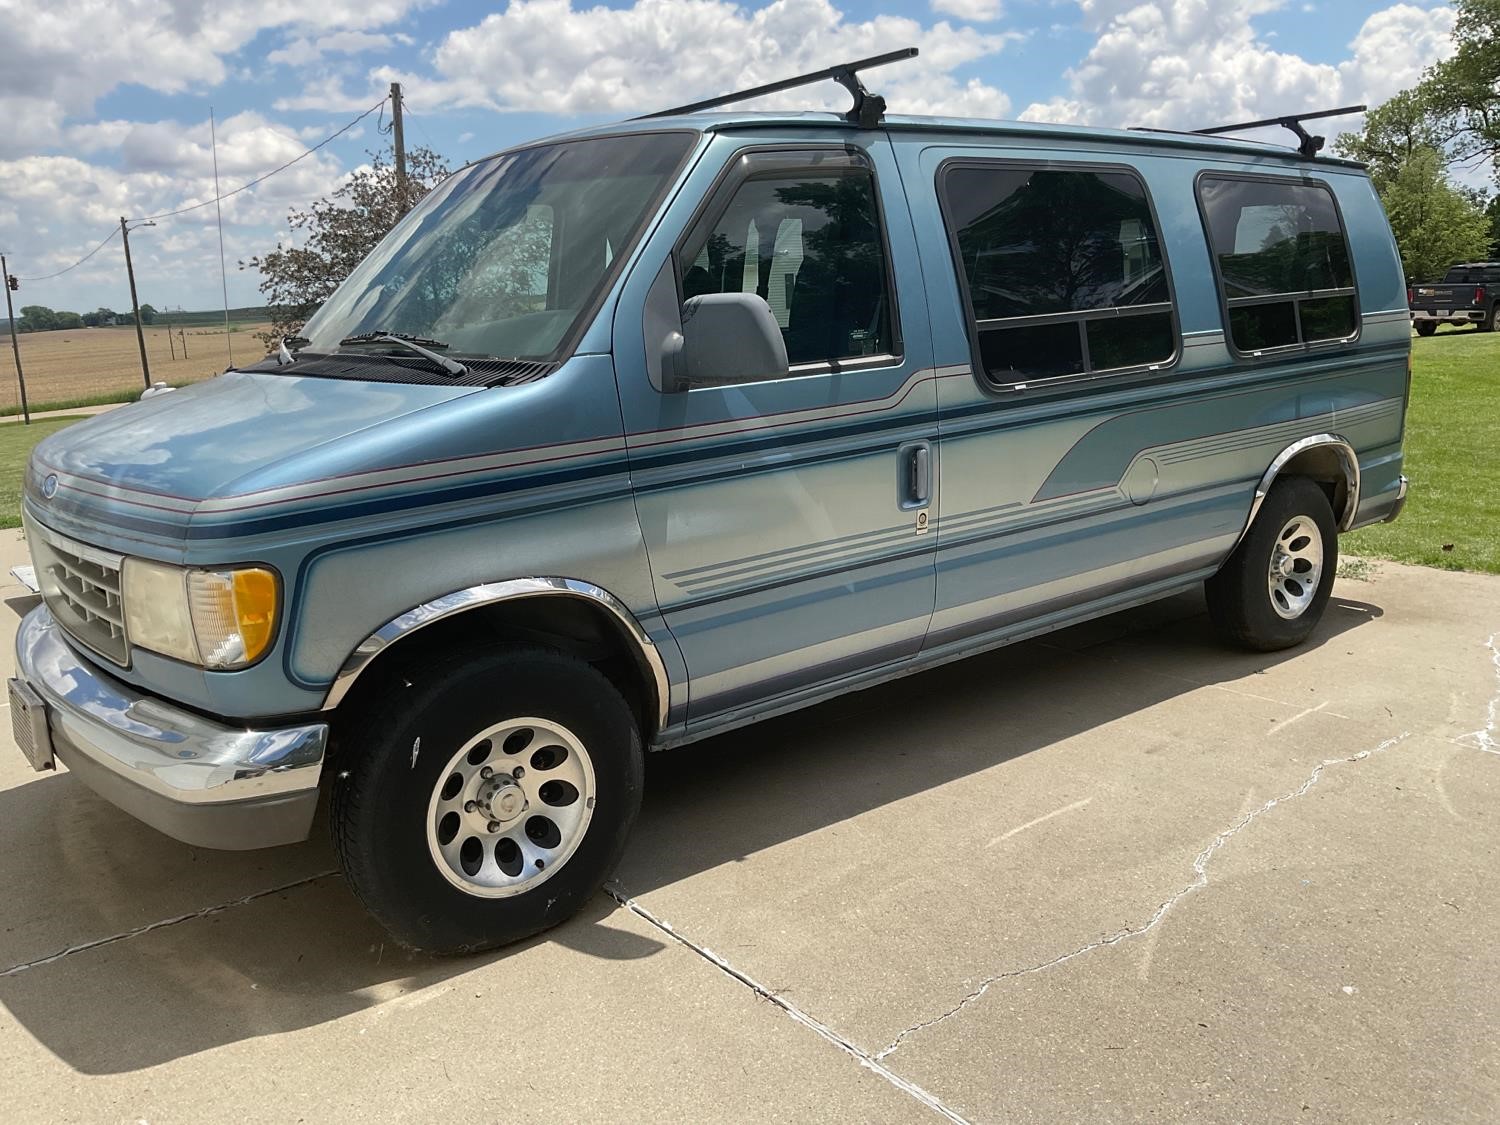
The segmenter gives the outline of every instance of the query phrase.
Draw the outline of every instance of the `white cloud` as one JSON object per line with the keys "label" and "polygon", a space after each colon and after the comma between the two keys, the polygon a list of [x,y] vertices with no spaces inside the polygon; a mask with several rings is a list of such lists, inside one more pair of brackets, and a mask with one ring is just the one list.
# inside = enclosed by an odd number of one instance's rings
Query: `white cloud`
{"label": "white cloud", "polygon": [[[650,110],[825,67],[830,61],[863,57],[914,44],[921,58],[865,74],[865,82],[908,111],[1005,113],[1010,103],[1000,90],[980,80],[958,81],[952,71],[997,55],[1021,36],[883,14],[864,21],[849,20],[828,0],[778,0],[753,10],[722,0],[636,0],[629,8],[575,7],[572,0],[513,0],[475,25],[450,32],[432,51],[432,73],[405,73],[388,68],[373,69],[359,93],[348,91],[333,78],[321,77],[301,93],[277,102],[277,109],[348,109],[367,104],[390,80],[399,80],[422,106],[573,113],[618,113]],[[764,101],[769,108],[843,106],[842,96],[832,87],[799,90]]]}
{"label": "white cloud", "polygon": [[61,140],[64,118],[89,114],[98,98],[120,85],[135,84],[166,94],[220,84],[229,74],[228,60],[265,30],[290,29],[315,37],[326,32],[336,39],[388,25],[432,0],[262,0],[123,0],[102,4],[89,0],[53,0],[18,11],[8,0],[0,5],[5,29],[4,65],[0,67],[0,119],[8,123],[0,135],[0,155],[24,152]]}
{"label": "white cloud", "polygon": [[315,62],[328,55],[349,55],[384,50],[396,45],[409,45],[413,43],[412,37],[402,34],[379,34],[362,31],[340,31],[314,38],[302,36],[291,39],[286,46],[268,54],[265,60],[270,63],[303,66]]}
{"label": "white cloud", "polygon": [[1026,107],[1025,119],[1181,128],[1363,102],[1374,105],[1416,81],[1424,67],[1451,52],[1452,9],[1400,3],[1369,15],[1348,47],[1350,56],[1337,63],[1315,63],[1293,52],[1273,49],[1253,25],[1254,18],[1284,6],[1280,0],[1080,0],[1085,25],[1098,35],[1086,57],[1068,72],[1069,94]]}
{"label": "white cloud", "polygon": [[[79,155],[31,154],[0,163],[0,243],[13,250],[12,270],[25,278],[48,274],[77,261],[118,225],[120,215],[140,217],[213,200],[214,183],[207,121],[103,122],[69,128],[69,143]],[[235,304],[256,302],[256,275],[237,272],[235,262],[271,248],[283,233],[287,210],[329,194],[345,176],[339,162],[325,150],[310,155],[265,183],[222,201],[231,298]],[[144,302],[211,308],[218,303],[218,248],[215,207],[203,206],[132,236],[131,246]],[[306,143],[292,128],[254,113],[241,113],[218,122],[218,154],[222,189],[227,191],[306,151]],[[124,300],[120,251],[117,241],[65,277],[24,286],[27,302],[80,310],[104,303],[120,308]],[[113,164],[96,163],[81,157],[94,151],[114,160]]]}
{"label": "white cloud", "polygon": [[329,74],[313,79],[298,94],[280,97],[273,102],[273,108],[282,112],[313,110],[342,113],[351,113],[365,110],[388,93],[389,78],[377,78],[374,84],[365,89],[352,92],[345,89],[337,76]]}
{"label": "white cloud", "polygon": [[931,0],[931,6],[934,11],[972,22],[987,22],[999,19],[1003,12],[1002,0]]}

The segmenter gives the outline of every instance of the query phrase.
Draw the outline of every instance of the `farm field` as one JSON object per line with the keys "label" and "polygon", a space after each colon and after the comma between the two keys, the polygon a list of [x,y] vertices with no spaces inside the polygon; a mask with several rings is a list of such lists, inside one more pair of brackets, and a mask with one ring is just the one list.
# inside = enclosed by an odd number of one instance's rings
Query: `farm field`
{"label": "farm field", "polygon": [[[21,334],[19,340],[29,402],[34,410],[50,405],[71,407],[95,402],[118,401],[143,388],[138,346],[134,326],[78,329]],[[224,370],[228,363],[224,327],[186,326],[181,338],[174,327],[170,347],[166,325],[158,324],[144,328],[152,381],[178,385],[201,380]],[[12,351],[8,337],[0,343],[0,414],[19,413],[19,393]],[[264,347],[254,334],[267,328],[263,323],[231,323],[230,339],[236,361],[243,363],[264,354]]]}

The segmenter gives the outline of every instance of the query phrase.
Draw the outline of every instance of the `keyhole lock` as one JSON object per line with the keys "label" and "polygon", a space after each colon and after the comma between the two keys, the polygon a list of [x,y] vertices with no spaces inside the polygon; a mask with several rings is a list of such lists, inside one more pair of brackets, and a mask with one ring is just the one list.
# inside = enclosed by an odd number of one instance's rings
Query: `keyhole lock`
{"label": "keyhole lock", "polygon": [[925,509],[917,513],[916,518],[916,533],[920,534],[925,533],[928,529],[928,513]]}

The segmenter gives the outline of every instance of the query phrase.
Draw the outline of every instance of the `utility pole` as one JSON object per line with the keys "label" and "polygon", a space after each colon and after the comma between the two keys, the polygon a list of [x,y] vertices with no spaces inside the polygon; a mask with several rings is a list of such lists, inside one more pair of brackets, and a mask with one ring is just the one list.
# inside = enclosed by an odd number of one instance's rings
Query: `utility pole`
{"label": "utility pole", "polygon": [[402,96],[400,82],[392,82],[390,89],[394,150],[398,217],[406,213],[410,205],[408,186],[402,112]]}
{"label": "utility pole", "polygon": [[0,283],[5,289],[9,327],[19,385],[20,399],[24,423],[29,425],[30,417],[19,349],[16,324],[11,296],[12,290],[18,288],[18,282],[9,275],[4,255],[0,253]]}
{"label": "utility pole", "polygon": [[[144,384],[148,390],[151,385],[148,361],[142,325],[128,238],[129,229],[126,218],[122,216],[120,220],[125,259],[139,348]],[[141,224],[143,226],[154,226],[153,221]]]}

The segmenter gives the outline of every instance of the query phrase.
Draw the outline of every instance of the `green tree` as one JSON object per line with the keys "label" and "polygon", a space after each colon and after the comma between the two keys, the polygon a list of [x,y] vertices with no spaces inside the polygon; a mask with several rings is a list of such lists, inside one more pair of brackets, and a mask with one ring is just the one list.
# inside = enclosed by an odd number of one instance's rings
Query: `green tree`
{"label": "green tree", "polygon": [[1496,195],[1489,200],[1484,211],[1489,219],[1489,244],[1486,256],[1487,260],[1495,260],[1500,257],[1500,195]]}
{"label": "green tree", "polygon": [[372,153],[371,166],[357,170],[332,195],[314,202],[305,210],[292,209],[287,220],[295,242],[279,243],[272,251],[239,263],[241,269],[255,269],[261,273],[260,291],[265,294],[271,313],[271,331],[259,335],[268,345],[286,335],[294,335],[362,259],[374,248],[407,210],[450,174],[445,160],[427,147],[407,151],[408,200],[398,200],[394,167],[389,152]]}
{"label": "green tree", "polygon": [[1458,159],[1500,155],[1500,0],[1457,0],[1457,17],[1453,37],[1457,48],[1451,57],[1430,67],[1416,91],[1437,119],[1448,124],[1451,134],[1447,148],[1449,157]]}
{"label": "green tree", "polygon": [[83,319],[77,312],[59,311],[54,314],[53,330],[73,329],[84,327]]}
{"label": "green tree", "polygon": [[116,319],[117,315],[113,310],[102,306],[92,312],[82,314],[82,319],[85,326],[92,327],[112,325]]}
{"label": "green tree", "polygon": [[21,307],[17,329],[21,332],[49,331],[56,327],[57,314],[49,307],[33,305]]}
{"label": "green tree", "polygon": [[147,303],[140,305],[140,320],[143,325],[152,325],[156,320],[157,312],[151,304]]}
{"label": "green tree", "polygon": [[1366,163],[1377,190],[1383,195],[1405,165],[1419,150],[1428,149],[1442,153],[1446,163],[1448,146],[1452,144],[1457,128],[1452,118],[1438,111],[1421,86],[1400,92],[1367,114],[1362,132],[1340,134],[1333,148],[1340,155]]}
{"label": "green tree", "polygon": [[1492,219],[1480,205],[1450,182],[1445,172],[1442,152],[1430,146],[1416,149],[1393,176],[1381,195],[1399,248],[1406,277],[1413,282],[1436,280],[1455,262],[1483,258],[1488,252]]}

